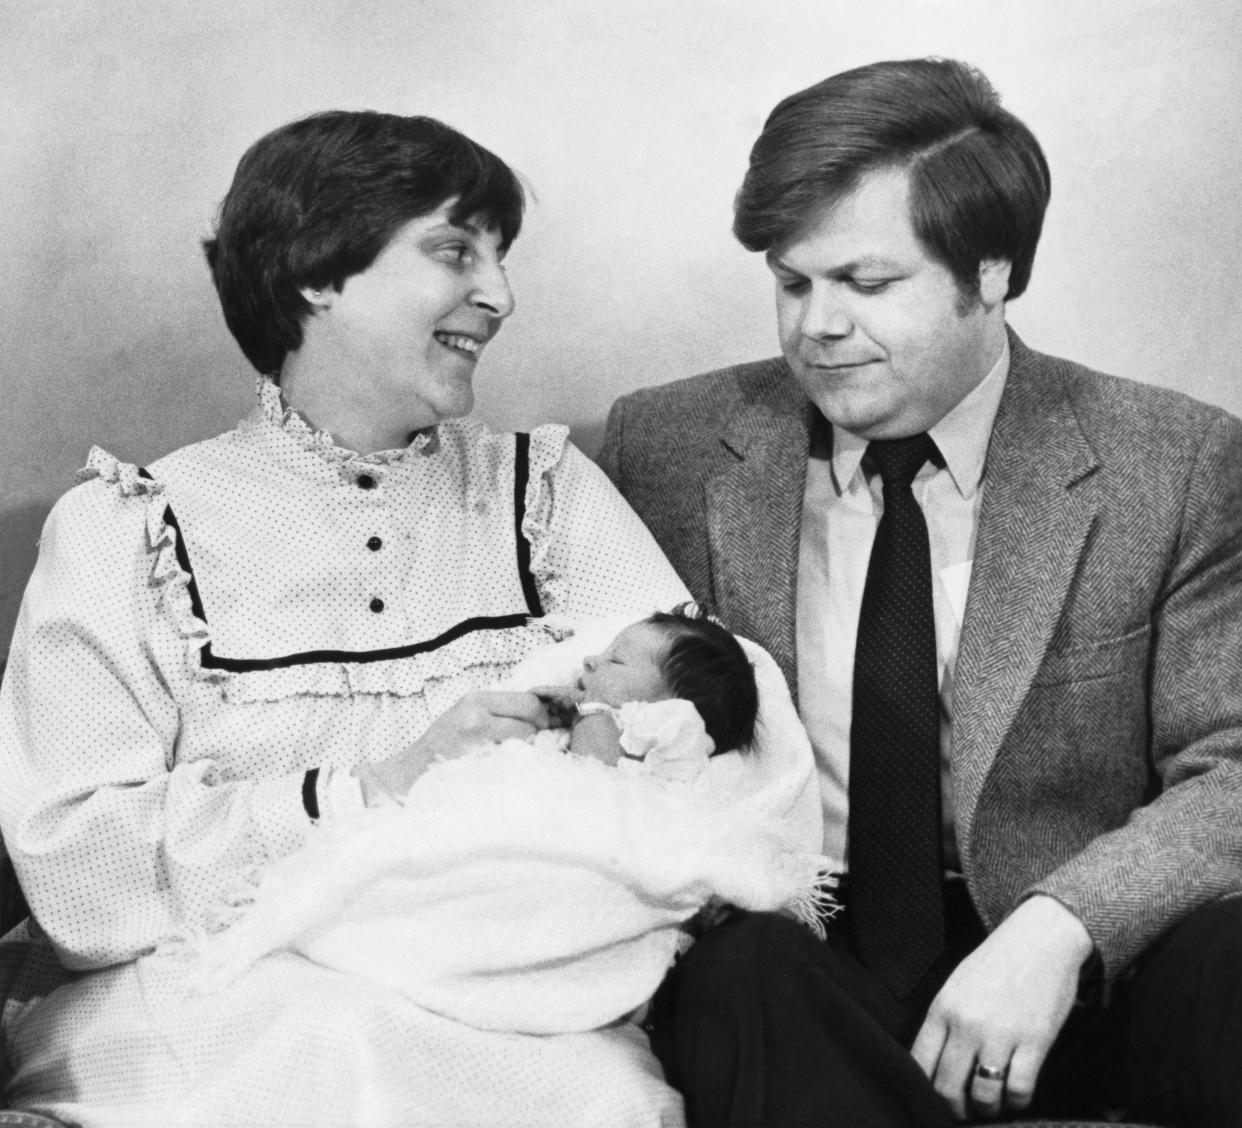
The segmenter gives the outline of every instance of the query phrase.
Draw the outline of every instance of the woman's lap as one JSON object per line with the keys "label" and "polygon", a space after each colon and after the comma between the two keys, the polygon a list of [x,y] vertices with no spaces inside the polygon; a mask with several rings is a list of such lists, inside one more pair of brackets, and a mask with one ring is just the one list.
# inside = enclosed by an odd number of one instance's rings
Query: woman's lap
{"label": "woman's lap", "polygon": [[479,1031],[423,1010],[390,991],[290,956],[271,957],[221,993],[195,994],[183,987],[188,961],[174,956],[152,956],[64,986],[16,1018],[7,1031],[13,1075],[8,1094],[14,1105],[58,1114],[93,1126],[124,1123],[242,1125],[357,1125],[472,1123],[673,1126],[681,1124],[681,1099],[668,1088],[640,1030],[628,1025],[575,1035],[535,1036]]}

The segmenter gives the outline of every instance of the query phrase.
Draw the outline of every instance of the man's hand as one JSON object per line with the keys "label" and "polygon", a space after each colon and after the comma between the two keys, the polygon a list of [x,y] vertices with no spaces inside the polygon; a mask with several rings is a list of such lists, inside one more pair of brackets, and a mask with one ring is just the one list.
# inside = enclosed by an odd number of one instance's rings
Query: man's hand
{"label": "man's hand", "polygon": [[[1052,897],[1036,895],[1023,902],[980,946],[957,967],[934,1000],[912,1048],[912,1055],[960,1120],[970,1114],[993,1118],[1005,1108],[1022,1109],[1030,1104],[1045,1056],[1064,1024],[1076,997],[1080,970],[1094,949],[1089,934],[1077,917]],[[975,1074],[976,1065],[1005,1072],[992,1080]]]}

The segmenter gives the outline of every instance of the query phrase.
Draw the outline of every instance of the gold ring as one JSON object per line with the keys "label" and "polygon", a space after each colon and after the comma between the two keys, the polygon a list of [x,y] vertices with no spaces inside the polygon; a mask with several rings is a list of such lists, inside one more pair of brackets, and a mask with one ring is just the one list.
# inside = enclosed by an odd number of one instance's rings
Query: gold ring
{"label": "gold ring", "polygon": [[1007,1073],[1007,1068],[996,1068],[977,1063],[974,1069],[974,1075],[981,1079],[991,1081],[1003,1081]]}

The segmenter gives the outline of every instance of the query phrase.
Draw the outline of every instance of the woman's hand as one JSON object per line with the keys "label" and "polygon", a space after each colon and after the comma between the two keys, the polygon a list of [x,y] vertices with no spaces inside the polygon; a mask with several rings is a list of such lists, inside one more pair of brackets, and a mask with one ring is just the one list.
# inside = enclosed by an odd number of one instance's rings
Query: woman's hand
{"label": "woman's hand", "polygon": [[437,759],[457,758],[470,749],[515,737],[522,738],[551,725],[546,704],[532,693],[478,690],[467,693],[429,726],[418,740],[385,760],[357,765],[353,773],[362,783],[364,800],[368,806],[374,805],[384,796],[401,799],[418,777]]}
{"label": "woman's hand", "polygon": [[578,717],[578,706],[584,701],[584,694],[582,690],[572,686],[536,686],[530,691],[541,700],[546,708],[552,725],[556,727],[570,727]]}

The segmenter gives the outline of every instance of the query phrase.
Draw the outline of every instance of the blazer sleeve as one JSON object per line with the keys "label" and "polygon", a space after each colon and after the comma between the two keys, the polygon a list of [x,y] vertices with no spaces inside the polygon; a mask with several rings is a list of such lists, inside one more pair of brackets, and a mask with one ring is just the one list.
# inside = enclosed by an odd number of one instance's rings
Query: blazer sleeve
{"label": "blazer sleeve", "polygon": [[1109,976],[1114,975],[1164,931],[1195,908],[1215,898],[1242,891],[1242,422],[1221,412],[1205,432],[1184,497],[1174,551],[1151,613],[1149,660],[1149,758],[1160,792],[1119,827],[1099,836],[1027,891],[1052,895],[1078,915],[1091,934]]}

